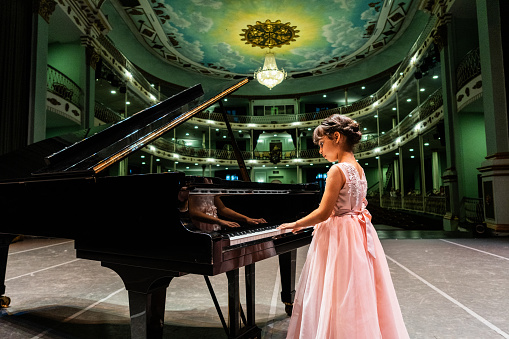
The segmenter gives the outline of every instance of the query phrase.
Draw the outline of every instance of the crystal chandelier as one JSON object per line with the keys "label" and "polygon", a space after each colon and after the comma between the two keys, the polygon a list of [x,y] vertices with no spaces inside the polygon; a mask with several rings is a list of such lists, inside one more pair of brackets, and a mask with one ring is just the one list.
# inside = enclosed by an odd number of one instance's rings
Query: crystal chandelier
{"label": "crystal chandelier", "polygon": [[259,83],[271,89],[275,86],[281,83],[286,77],[287,73],[283,69],[279,70],[277,67],[274,53],[269,52],[265,55],[265,59],[264,63],[263,68],[259,68],[254,74],[254,78],[255,77]]}

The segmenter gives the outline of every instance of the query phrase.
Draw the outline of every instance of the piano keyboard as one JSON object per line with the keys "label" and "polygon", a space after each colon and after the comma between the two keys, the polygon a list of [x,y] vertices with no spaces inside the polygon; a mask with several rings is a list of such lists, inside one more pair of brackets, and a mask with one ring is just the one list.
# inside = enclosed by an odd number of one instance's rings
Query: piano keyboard
{"label": "piano keyboard", "polygon": [[287,230],[281,230],[276,228],[280,225],[274,225],[255,229],[249,229],[231,233],[226,234],[230,241],[230,246],[232,246],[255,241],[263,239],[272,237],[286,233],[291,232],[288,228]]}

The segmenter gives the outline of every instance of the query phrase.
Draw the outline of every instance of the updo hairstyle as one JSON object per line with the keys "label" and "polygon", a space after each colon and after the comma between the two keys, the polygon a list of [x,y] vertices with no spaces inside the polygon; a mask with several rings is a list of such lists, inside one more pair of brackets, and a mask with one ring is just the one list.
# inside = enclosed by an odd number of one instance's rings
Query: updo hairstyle
{"label": "updo hairstyle", "polygon": [[320,125],[316,127],[313,133],[313,143],[318,144],[319,140],[325,136],[332,140],[335,132],[339,132],[341,134],[346,137],[346,145],[351,151],[357,143],[358,144],[361,139],[362,134],[360,131],[359,124],[350,118],[339,114],[334,114],[323,120],[323,121]]}

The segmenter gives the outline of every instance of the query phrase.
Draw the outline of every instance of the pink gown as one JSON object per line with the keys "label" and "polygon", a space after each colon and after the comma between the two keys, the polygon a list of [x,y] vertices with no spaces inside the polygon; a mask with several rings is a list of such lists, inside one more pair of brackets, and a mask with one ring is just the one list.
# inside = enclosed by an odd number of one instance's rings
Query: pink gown
{"label": "pink gown", "polygon": [[346,182],[340,192],[333,211],[329,218],[315,226],[314,236],[309,248],[306,261],[300,277],[288,331],[287,338],[314,339],[390,339],[409,338],[402,316],[383,249],[371,221],[371,216],[366,209],[367,202],[365,198],[367,189],[367,184],[364,173],[360,176],[355,167],[347,162],[334,165],[344,172]]}

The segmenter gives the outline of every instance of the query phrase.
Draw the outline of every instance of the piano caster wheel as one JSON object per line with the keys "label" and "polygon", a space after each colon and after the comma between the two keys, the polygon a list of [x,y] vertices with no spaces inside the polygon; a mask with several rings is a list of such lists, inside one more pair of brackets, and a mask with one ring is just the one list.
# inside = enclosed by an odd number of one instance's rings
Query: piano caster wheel
{"label": "piano caster wheel", "polygon": [[0,308],[6,308],[10,305],[11,299],[9,297],[5,296],[1,296],[0,299]]}
{"label": "piano caster wheel", "polygon": [[293,304],[285,304],[285,311],[289,317],[290,316],[292,315],[293,308]]}

